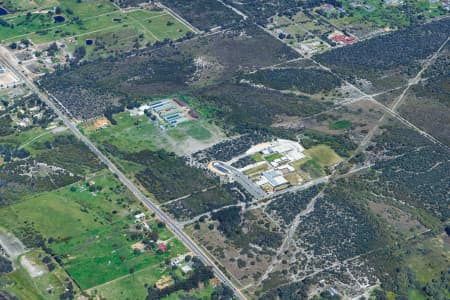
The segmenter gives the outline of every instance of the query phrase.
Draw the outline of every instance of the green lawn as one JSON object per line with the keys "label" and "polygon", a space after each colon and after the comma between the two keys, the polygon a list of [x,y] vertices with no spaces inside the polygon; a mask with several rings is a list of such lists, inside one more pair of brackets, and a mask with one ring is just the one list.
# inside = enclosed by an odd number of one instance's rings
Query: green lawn
{"label": "green lawn", "polygon": [[410,288],[408,291],[408,299],[413,300],[423,300],[427,299],[426,295],[421,291],[416,289]]}

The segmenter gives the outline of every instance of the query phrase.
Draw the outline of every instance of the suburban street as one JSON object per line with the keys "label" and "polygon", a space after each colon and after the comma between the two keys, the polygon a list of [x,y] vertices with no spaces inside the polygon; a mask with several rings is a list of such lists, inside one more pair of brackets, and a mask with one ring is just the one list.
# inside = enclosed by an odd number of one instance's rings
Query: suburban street
{"label": "suburban street", "polygon": [[234,285],[228,278],[200,247],[196,245],[194,241],[180,228],[178,224],[140,191],[133,182],[128,179],[91,141],[80,132],[76,126],[53,102],[45,93],[41,92],[37,86],[27,76],[23,74],[19,65],[15,63],[14,59],[3,51],[0,54],[0,62],[18,76],[41,100],[47,104],[80,141],[82,141],[117,177],[141,202],[154,212],[157,217],[166,223],[167,227],[186,245],[186,247],[202,260],[206,265],[211,266],[216,276],[226,285],[233,290],[236,296],[240,299],[247,299]]}

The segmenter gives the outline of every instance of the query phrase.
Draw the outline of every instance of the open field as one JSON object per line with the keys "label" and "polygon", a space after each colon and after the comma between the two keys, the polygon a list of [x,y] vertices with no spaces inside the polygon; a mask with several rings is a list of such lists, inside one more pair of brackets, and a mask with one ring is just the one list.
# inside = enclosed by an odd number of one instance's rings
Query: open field
{"label": "open field", "polygon": [[305,154],[311,157],[316,161],[322,166],[331,166],[336,164],[342,160],[340,156],[335,153],[329,146],[323,145],[319,145],[311,148],[305,151]]}
{"label": "open field", "polygon": [[[177,256],[186,252],[184,246],[177,240],[169,238],[167,243],[169,251],[159,254],[151,250],[140,254],[133,252],[132,246],[140,235],[138,230],[134,235],[134,224],[131,211],[139,209],[134,199],[125,192],[124,188],[108,174],[104,173],[91,178],[89,188],[83,182],[51,192],[34,195],[17,204],[1,209],[0,213],[4,226],[16,233],[22,240],[28,229],[24,224],[28,224],[46,240],[50,239],[49,246],[62,261],[65,268],[72,278],[84,289],[90,288],[128,274],[131,268],[137,271],[149,265],[155,265],[167,258]],[[152,224],[156,228],[155,221],[150,219]],[[51,219],[42,216],[52,215]],[[87,271],[96,269],[95,273]],[[38,233],[35,239],[39,239]]]}
{"label": "open field", "polygon": [[221,140],[225,137],[223,132],[216,126],[207,122],[207,120],[198,120],[181,123],[175,127],[167,129],[161,129],[156,123],[152,121],[146,116],[130,116],[130,112],[124,112],[113,116],[118,125],[111,125],[105,128],[97,129],[92,129],[89,125],[84,127],[84,131],[92,140],[100,145],[106,143],[116,146],[119,150],[130,153],[145,150],[150,150],[154,151],[163,149],[167,151],[173,151],[181,155],[195,152],[211,145]]}
{"label": "open field", "polygon": [[[27,38],[36,43],[46,43],[57,40],[64,40],[70,48],[83,46],[87,48],[94,48],[98,51],[108,52],[108,45],[114,50],[116,43],[122,43],[127,45],[127,49],[132,49],[133,46],[151,44],[157,41],[162,41],[167,38],[175,40],[186,35],[190,30],[165,11],[161,10],[149,10],[139,9],[123,12],[119,12],[115,6],[108,1],[85,3],[81,4],[69,1],[60,1],[57,12],[43,13],[35,11],[20,13],[6,17],[6,23],[0,26],[0,40],[7,42],[12,42]],[[110,31],[125,31],[130,34],[121,38],[120,34],[114,37],[115,43],[107,43]],[[85,39],[93,39],[94,43],[90,46],[85,43]],[[58,22],[54,20],[55,16],[62,16],[63,19]],[[88,54],[94,50],[88,50]]]}
{"label": "open field", "polygon": [[[161,263],[149,266],[141,270],[100,286],[94,288],[89,291],[92,294],[108,299],[113,299],[118,297],[126,299],[145,299],[147,292],[146,286],[152,286],[160,279],[165,276],[170,277],[174,272],[178,278],[186,278],[179,269],[172,271],[170,266],[168,266],[161,262]],[[187,295],[201,297],[210,296],[215,289],[209,285],[204,288],[195,290],[188,293],[183,291],[174,293],[163,299],[177,299],[181,295]]]}
{"label": "open field", "polygon": [[120,297],[126,299],[144,299],[147,294],[147,290],[144,285],[151,286],[162,277],[169,274],[170,269],[171,268],[162,263],[149,266],[132,274],[128,274],[123,277],[92,289],[90,293],[96,294],[107,299],[112,299],[115,297]]}
{"label": "open field", "polygon": [[[123,20],[120,23],[114,22],[105,27],[103,26],[95,30],[80,33],[65,39],[69,48],[72,52],[78,47],[82,46],[86,48],[86,59],[90,60],[115,54],[150,45],[158,41],[162,41],[166,39],[176,40],[185,36],[190,30],[180,23],[170,15],[162,11],[153,12],[144,10],[135,10],[125,15],[121,14],[119,17]],[[90,40],[94,41],[91,46],[86,43]]]}

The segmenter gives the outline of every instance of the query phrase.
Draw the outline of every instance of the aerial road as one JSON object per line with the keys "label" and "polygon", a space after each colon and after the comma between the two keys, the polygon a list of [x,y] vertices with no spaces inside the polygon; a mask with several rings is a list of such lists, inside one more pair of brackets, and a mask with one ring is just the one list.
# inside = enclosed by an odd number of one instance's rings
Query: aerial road
{"label": "aerial road", "polygon": [[133,182],[128,179],[92,142],[78,130],[76,126],[55,104],[45,93],[41,92],[34,82],[22,73],[20,66],[16,64],[14,60],[5,49],[1,49],[0,58],[0,62],[18,76],[42,101],[46,103],[72,132],[76,137],[80,139],[117,177],[142,203],[152,210],[159,219],[164,222],[167,226],[186,246],[190,250],[207,265],[211,267],[216,277],[220,279],[225,285],[232,289],[236,296],[240,299],[247,299],[242,293],[232,282],[188,235],[179,227],[178,223],[163,211],[140,191]]}
{"label": "aerial road", "polygon": [[256,184],[241,172],[235,168],[222,162],[217,162],[218,165],[232,174],[233,179],[243,186],[254,198],[258,200],[266,198],[268,196],[261,188],[261,187]]}

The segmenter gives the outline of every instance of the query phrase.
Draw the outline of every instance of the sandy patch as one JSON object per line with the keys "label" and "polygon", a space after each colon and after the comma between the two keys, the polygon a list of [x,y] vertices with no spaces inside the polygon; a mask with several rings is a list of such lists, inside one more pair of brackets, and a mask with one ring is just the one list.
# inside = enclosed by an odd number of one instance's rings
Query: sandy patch
{"label": "sandy patch", "polygon": [[168,287],[174,283],[172,278],[170,276],[166,275],[162,277],[154,284],[160,290],[164,289]]}
{"label": "sandy patch", "polygon": [[42,276],[46,272],[44,268],[41,266],[30,260],[25,256],[22,256],[20,260],[21,265],[26,269],[31,277],[37,277]]}
{"label": "sandy patch", "polygon": [[0,245],[9,256],[14,259],[15,258],[26,252],[25,247],[19,239],[18,239],[13,235],[9,233],[1,232],[0,230]]}

